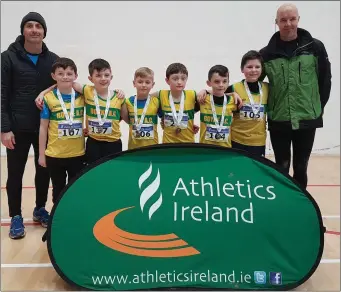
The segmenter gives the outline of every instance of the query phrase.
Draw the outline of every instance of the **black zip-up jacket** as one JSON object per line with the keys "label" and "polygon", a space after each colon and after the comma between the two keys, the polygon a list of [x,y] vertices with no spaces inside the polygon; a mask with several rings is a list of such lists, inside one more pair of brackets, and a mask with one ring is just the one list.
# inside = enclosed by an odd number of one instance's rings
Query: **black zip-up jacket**
{"label": "black zip-up jacket", "polygon": [[39,94],[42,91],[55,83],[51,76],[51,69],[54,62],[58,57],[56,54],[48,50],[47,46],[43,42],[42,52],[39,56],[36,65],[30,60],[24,48],[24,36],[19,36],[14,43],[9,46],[7,50],[1,53],[1,132],[39,132],[40,120],[40,111],[35,104],[35,99]]}

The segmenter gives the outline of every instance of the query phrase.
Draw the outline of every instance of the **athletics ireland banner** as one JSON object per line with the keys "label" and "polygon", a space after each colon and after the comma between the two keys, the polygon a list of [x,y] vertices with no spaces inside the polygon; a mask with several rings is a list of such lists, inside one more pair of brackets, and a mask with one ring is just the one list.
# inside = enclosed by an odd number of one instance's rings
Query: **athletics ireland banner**
{"label": "athletics ireland banner", "polygon": [[324,230],[320,211],[316,203],[309,193],[298,186],[288,175],[281,173],[270,160],[257,158],[236,150],[198,144],[161,145],[124,152],[101,161],[96,165],[89,167],[75,180],[69,184],[52,210],[47,239],[49,253],[53,266],[63,279],[84,289],[99,290],[140,290],[177,288],[181,290],[191,289],[256,290],[291,290],[303,283],[313,274],[321,260],[324,242]]}

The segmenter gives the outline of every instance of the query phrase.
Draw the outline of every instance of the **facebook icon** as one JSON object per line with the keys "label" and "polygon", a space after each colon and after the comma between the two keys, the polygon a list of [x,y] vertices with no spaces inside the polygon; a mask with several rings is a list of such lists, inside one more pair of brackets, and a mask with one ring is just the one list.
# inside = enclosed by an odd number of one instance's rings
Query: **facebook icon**
{"label": "facebook icon", "polygon": [[281,285],[282,283],[282,277],[281,273],[277,272],[270,272],[270,279],[269,279],[271,284],[276,285]]}

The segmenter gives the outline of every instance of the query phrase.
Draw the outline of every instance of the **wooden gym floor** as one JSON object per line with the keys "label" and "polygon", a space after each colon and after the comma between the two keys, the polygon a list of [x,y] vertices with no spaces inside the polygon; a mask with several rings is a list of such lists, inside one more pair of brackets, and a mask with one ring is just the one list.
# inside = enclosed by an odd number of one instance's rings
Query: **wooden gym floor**
{"label": "wooden gym floor", "polygon": [[[23,181],[23,196],[22,207],[26,230],[26,238],[19,240],[12,240],[8,237],[9,223],[7,196],[5,188],[7,177],[6,157],[1,157],[1,271],[1,291],[13,290],[18,291],[49,291],[74,290],[60,278],[51,265],[45,244],[41,239],[45,229],[31,222],[35,199],[34,178],[34,164],[33,157],[29,157],[26,168]],[[319,205],[323,216],[324,224],[328,230],[325,236],[325,248],[321,263],[312,277],[306,282],[294,290],[301,291],[340,291],[340,156],[313,156],[310,161],[309,168],[309,185],[308,190],[313,196]],[[50,188],[49,201],[47,208],[49,212],[52,205]]]}

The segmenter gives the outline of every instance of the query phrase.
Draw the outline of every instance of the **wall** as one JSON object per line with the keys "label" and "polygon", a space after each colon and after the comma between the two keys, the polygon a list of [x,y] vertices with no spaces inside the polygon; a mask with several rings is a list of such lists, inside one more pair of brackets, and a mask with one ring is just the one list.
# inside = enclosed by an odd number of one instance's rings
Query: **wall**
{"label": "wall", "polygon": [[[230,83],[238,81],[243,77],[239,68],[242,55],[250,49],[259,49],[265,46],[275,31],[274,21],[277,9],[283,2],[236,1],[204,2],[193,1],[189,2],[178,1],[174,2],[89,2],[31,2],[1,2],[1,51],[4,51],[20,32],[20,23],[23,16],[30,11],[36,11],[42,14],[46,20],[48,29],[46,43],[50,49],[59,55],[73,58],[79,69],[79,82],[87,83],[87,66],[92,59],[100,57],[108,60],[112,66],[114,77],[111,87],[122,88],[129,96],[134,94],[132,83],[134,70],[141,66],[148,66],[155,71],[155,89],[167,88],[164,80],[166,67],[173,62],[183,62],[189,69],[189,79],[186,88],[199,90],[206,87],[207,73],[210,67],[216,64],[224,64],[231,70]],[[325,109],[325,127],[317,131],[314,153],[331,154],[339,154],[340,134],[340,18],[340,2],[294,2],[298,7],[301,18],[299,26],[311,32],[314,37],[323,41],[328,52],[332,66],[333,83],[330,100]],[[122,122],[123,141],[125,149],[127,144],[127,126]]]}

